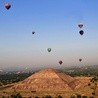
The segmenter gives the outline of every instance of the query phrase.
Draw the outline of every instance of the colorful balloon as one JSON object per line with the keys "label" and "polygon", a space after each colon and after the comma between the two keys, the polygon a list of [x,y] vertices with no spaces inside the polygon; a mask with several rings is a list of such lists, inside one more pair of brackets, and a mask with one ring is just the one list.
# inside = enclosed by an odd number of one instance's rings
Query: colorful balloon
{"label": "colorful balloon", "polygon": [[79,61],[81,62],[82,60],[80,57]]}
{"label": "colorful balloon", "polygon": [[83,24],[78,24],[78,27],[81,28],[83,27]]}
{"label": "colorful balloon", "polygon": [[8,3],[7,4],[6,2],[5,7],[8,11],[11,7],[12,6]]}
{"label": "colorful balloon", "polygon": [[49,51],[47,52],[51,52],[51,48],[46,49]]}
{"label": "colorful balloon", "polygon": [[35,34],[34,30],[32,33],[33,34]]}
{"label": "colorful balloon", "polygon": [[79,32],[80,35],[83,35],[84,33],[83,29],[82,31],[81,29]]}
{"label": "colorful balloon", "polygon": [[59,64],[61,65],[63,63],[60,59]]}

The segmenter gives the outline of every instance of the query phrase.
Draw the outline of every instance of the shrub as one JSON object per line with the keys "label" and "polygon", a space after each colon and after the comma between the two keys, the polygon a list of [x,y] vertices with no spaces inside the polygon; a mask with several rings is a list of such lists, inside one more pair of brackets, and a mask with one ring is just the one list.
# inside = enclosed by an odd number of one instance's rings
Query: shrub
{"label": "shrub", "polygon": [[64,98],[60,95],[59,95],[55,98]]}
{"label": "shrub", "polygon": [[12,93],[11,98],[21,98],[23,97],[19,94],[21,93],[15,93],[17,94],[13,94]]}
{"label": "shrub", "polygon": [[5,98],[3,95],[2,98]]}
{"label": "shrub", "polygon": [[82,96],[82,98],[89,98],[86,96]]}
{"label": "shrub", "polygon": [[95,95],[95,92],[92,92],[92,95]]}
{"label": "shrub", "polygon": [[44,98],[53,98],[49,95],[44,96],[46,97],[41,97]]}
{"label": "shrub", "polygon": [[71,95],[73,96],[70,96],[70,98],[76,98],[75,95]]}
{"label": "shrub", "polygon": [[80,94],[77,94],[77,98],[82,98]]}
{"label": "shrub", "polygon": [[95,98],[92,96],[88,97],[91,98]]}
{"label": "shrub", "polygon": [[88,83],[88,87],[89,86],[92,84]]}
{"label": "shrub", "polygon": [[37,96],[35,97],[33,98],[40,98]]}

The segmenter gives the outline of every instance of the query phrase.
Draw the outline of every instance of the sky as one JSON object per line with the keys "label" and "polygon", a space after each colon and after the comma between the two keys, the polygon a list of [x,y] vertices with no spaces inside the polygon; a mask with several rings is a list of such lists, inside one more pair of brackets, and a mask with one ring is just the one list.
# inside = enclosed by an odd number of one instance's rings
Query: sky
{"label": "sky", "polygon": [[[78,66],[87,65],[97,65],[98,63],[98,10],[98,0],[0,0],[0,69],[4,68],[8,68],[13,70],[13,68],[39,68],[52,67],[61,68],[67,66],[80,65]],[[84,35],[81,36],[79,33],[80,29],[78,26],[79,23],[83,23],[83,27],[82,30],[84,30]],[[5,7],[6,2],[11,4],[11,7],[8,11]],[[52,48],[51,52],[47,52],[47,48]],[[63,63],[61,66],[58,62],[62,59]],[[79,62],[79,58],[82,58],[82,62]],[[33,36],[32,31],[36,32]]]}

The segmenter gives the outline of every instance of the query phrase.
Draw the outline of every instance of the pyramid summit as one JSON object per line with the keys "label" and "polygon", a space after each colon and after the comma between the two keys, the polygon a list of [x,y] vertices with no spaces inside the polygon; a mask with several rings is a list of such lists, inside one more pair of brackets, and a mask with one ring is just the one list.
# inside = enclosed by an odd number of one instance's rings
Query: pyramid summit
{"label": "pyramid summit", "polygon": [[70,76],[65,74],[66,73],[63,73],[55,69],[50,68],[48,69],[44,69],[37,72],[26,79],[22,81],[18,82],[18,83],[11,87],[11,89],[27,90],[38,91],[68,91],[72,90],[77,86],[81,84],[81,81],[78,80],[73,77]]}

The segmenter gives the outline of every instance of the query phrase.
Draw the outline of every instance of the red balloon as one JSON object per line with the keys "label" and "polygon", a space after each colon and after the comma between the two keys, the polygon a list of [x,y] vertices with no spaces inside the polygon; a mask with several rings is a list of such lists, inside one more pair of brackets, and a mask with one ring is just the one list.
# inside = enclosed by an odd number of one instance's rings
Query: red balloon
{"label": "red balloon", "polygon": [[61,61],[59,61],[60,66],[63,62]]}
{"label": "red balloon", "polygon": [[7,4],[6,2],[5,7],[7,10],[11,8],[11,6],[8,2]]}

